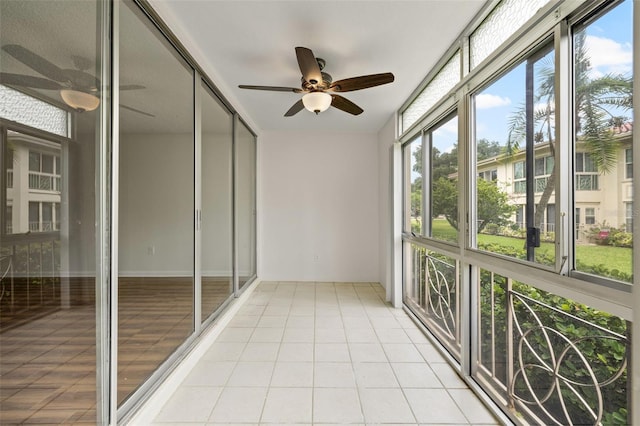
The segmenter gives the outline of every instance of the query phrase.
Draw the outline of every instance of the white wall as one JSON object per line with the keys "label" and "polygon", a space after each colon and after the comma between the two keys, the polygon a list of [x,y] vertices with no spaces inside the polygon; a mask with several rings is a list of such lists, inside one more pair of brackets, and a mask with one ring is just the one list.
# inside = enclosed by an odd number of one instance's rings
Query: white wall
{"label": "white wall", "polygon": [[119,245],[119,264],[120,274],[124,276],[178,276],[191,275],[193,270],[193,146],[192,135],[153,134],[134,135],[128,134],[121,137],[120,150]]}
{"label": "white wall", "polygon": [[265,280],[332,281],[379,282],[379,181],[378,140],[376,134],[283,132],[263,131],[259,138],[259,198],[258,213],[260,229],[260,265],[259,276]]}

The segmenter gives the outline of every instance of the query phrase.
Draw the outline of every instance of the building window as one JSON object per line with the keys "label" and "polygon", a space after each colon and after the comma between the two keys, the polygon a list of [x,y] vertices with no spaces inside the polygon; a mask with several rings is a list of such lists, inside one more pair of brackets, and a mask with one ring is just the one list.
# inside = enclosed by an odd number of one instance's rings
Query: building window
{"label": "building window", "polygon": [[625,205],[625,220],[626,232],[631,233],[633,230],[633,202],[626,202]]}
{"label": "building window", "polygon": [[595,225],[596,221],[595,210],[595,208],[585,208],[585,224],[588,225]]}
{"label": "building window", "polygon": [[581,190],[588,191],[598,190],[599,188],[598,182],[599,175],[596,163],[593,160],[592,156],[589,153],[581,152],[576,153],[575,168],[575,180],[576,190],[581,191]]}
{"label": "building window", "polygon": [[14,153],[12,149],[8,149],[6,152],[6,168],[7,172],[6,179],[6,188],[13,188],[13,157]]}
{"label": "building window", "polygon": [[540,193],[544,191],[547,185],[548,180],[549,176],[553,173],[554,165],[554,158],[551,156],[546,156],[548,157],[536,158],[535,163],[535,179],[534,183],[535,187],[535,192]]}
{"label": "building window", "polygon": [[525,206],[523,205],[518,205],[516,208],[516,213],[515,211],[516,217],[516,224],[519,230],[520,229],[524,229],[526,225],[525,220],[524,212],[525,210]]}
{"label": "building window", "polygon": [[513,193],[520,194],[526,193],[526,175],[525,162],[521,161],[514,163],[513,168],[514,177],[513,188]]}
{"label": "building window", "polygon": [[625,178],[628,179],[632,179],[633,177],[633,157],[632,150],[631,148],[627,148],[626,150],[625,148]]}
{"label": "building window", "polygon": [[29,189],[33,189],[47,191],[60,192],[60,185],[61,181],[60,176],[60,162],[59,157],[54,155],[35,151],[29,151]]}
{"label": "building window", "polygon": [[29,232],[51,232],[59,230],[59,218],[60,210],[59,203],[29,201]]}
{"label": "building window", "polygon": [[12,234],[13,232],[13,219],[12,206],[7,204],[6,208],[5,227],[6,234]]}
{"label": "building window", "polygon": [[481,172],[478,173],[478,178],[482,179],[489,182],[496,182],[497,180],[497,169],[492,169],[494,170],[489,170]]}

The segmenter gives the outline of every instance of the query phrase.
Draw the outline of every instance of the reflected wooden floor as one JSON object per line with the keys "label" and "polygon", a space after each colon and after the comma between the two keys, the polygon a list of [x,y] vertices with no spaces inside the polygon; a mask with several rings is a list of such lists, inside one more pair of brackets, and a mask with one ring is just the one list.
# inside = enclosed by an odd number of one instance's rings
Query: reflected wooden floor
{"label": "reflected wooden floor", "polygon": [[[71,299],[71,308],[52,311],[49,305],[46,310],[33,310],[31,321],[24,311],[18,315],[4,316],[0,338],[0,424],[96,424],[96,322],[95,301],[86,297]],[[118,384],[118,398],[121,402],[134,391],[180,345],[192,331],[192,285],[190,279],[174,278],[120,278],[119,295]],[[227,299],[230,292],[230,278],[203,278],[203,312],[210,313]],[[88,285],[86,281],[72,287],[72,295],[81,287]],[[11,317],[16,325],[8,322]]]}

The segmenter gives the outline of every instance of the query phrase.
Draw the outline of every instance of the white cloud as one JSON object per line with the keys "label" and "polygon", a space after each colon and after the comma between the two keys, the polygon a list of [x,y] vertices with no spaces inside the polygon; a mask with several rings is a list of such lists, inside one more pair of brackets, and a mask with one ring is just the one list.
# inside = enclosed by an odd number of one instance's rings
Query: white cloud
{"label": "white cloud", "polygon": [[604,72],[623,72],[631,69],[632,59],[632,49],[631,45],[627,43],[623,44],[608,38],[588,35],[585,40],[585,45],[592,68],[606,68],[599,71]]}
{"label": "white cloud", "polygon": [[494,95],[485,93],[483,93],[476,96],[475,99],[476,109],[486,109],[504,106],[511,105],[511,100],[507,97],[502,97],[498,95]]}

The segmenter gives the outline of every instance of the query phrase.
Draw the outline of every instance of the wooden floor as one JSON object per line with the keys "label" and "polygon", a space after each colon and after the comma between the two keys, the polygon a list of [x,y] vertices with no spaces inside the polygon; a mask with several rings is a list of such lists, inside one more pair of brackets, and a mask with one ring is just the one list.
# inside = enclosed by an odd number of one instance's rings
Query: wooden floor
{"label": "wooden floor", "polygon": [[[71,308],[65,309],[47,304],[32,307],[31,311],[15,309],[12,313],[3,315],[0,336],[0,424],[96,424],[96,322],[95,299],[86,297],[86,282],[71,286],[73,292],[81,292],[83,297],[71,297]],[[121,278],[119,284],[118,377],[118,401],[123,401],[156,370],[159,365],[193,332],[193,299],[191,279],[177,278]],[[230,295],[231,279],[203,279],[203,316],[210,314]]]}

